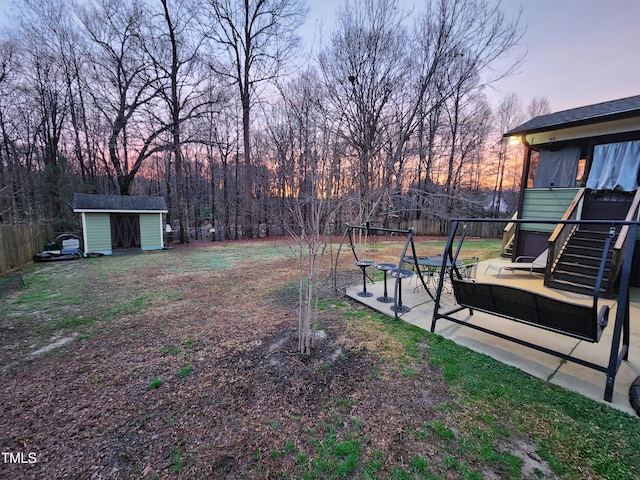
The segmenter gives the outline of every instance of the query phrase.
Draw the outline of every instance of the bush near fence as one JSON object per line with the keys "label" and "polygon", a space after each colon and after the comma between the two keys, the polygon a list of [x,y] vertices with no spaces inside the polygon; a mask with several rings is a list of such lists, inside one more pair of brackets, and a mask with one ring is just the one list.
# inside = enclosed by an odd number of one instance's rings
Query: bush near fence
{"label": "bush near fence", "polygon": [[0,274],[20,267],[32,261],[34,254],[43,251],[45,244],[53,239],[54,232],[50,226],[40,225],[0,225]]}

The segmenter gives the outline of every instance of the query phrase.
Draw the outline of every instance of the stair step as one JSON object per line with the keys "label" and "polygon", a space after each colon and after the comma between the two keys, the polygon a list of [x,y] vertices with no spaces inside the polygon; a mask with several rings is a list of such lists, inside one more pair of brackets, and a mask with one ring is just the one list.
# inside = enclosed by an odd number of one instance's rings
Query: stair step
{"label": "stair step", "polygon": [[[601,261],[600,257],[589,256],[581,254],[575,253],[570,253],[564,252],[558,260],[558,264],[565,263],[572,263],[580,265],[589,266],[594,266],[599,267]],[[607,259],[606,266],[610,266],[611,262],[611,259]]]}
{"label": "stair step", "polygon": [[605,230],[598,230],[591,228],[581,228],[574,231],[574,236],[586,236],[595,237],[600,236],[605,237],[609,235],[609,227]]}
{"label": "stair step", "polygon": [[[583,294],[588,295],[593,295],[594,291],[594,287],[568,281],[553,279],[548,282],[547,287],[570,292]],[[603,295],[607,293],[605,288],[601,288],[599,293]]]}
{"label": "stair step", "polygon": [[[589,226],[584,226],[574,231],[574,235],[583,236],[590,236],[592,237],[601,236],[605,237],[609,235],[609,227],[605,230],[589,228]],[[616,228],[616,235],[620,229]]]}
{"label": "stair step", "polygon": [[[593,256],[601,257],[604,246],[603,244],[599,244],[596,242],[592,242],[588,245],[576,245],[572,242],[566,246],[565,251],[573,251],[583,253],[586,255]],[[612,255],[611,248],[608,253],[608,257]]]}
{"label": "stair step", "polygon": [[513,254],[513,248],[511,247],[509,247],[505,249],[505,250],[501,255],[501,257],[506,258],[512,258]]}
{"label": "stair step", "polygon": [[[592,288],[594,287],[598,276],[586,275],[579,273],[567,271],[559,271],[555,270],[552,274],[552,278],[555,280],[559,280],[569,282],[576,284],[580,284],[589,286]],[[608,278],[603,277],[601,285],[601,288],[606,289],[608,285]]]}
{"label": "stair step", "polygon": [[569,245],[583,246],[588,247],[597,245],[603,248],[605,243],[606,239],[602,238],[592,238],[584,237],[582,238],[572,238]]}
{"label": "stair step", "polygon": [[[580,262],[566,261],[559,261],[554,270],[555,271],[568,271],[578,273],[583,273],[586,275],[591,275],[596,276],[599,270],[600,264],[592,264],[588,265],[584,263]],[[605,264],[604,275],[607,276],[610,271],[610,264]]]}
{"label": "stair step", "polygon": [[[588,225],[576,230],[569,239],[546,284],[549,287],[582,294],[593,295],[593,291],[597,278],[602,258],[603,249],[609,236],[609,227],[605,226]],[[611,272],[611,268],[613,253],[611,249],[607,253],[606,262],[600,289],[601,295],[606,295],[609,288],[609,276]]]}

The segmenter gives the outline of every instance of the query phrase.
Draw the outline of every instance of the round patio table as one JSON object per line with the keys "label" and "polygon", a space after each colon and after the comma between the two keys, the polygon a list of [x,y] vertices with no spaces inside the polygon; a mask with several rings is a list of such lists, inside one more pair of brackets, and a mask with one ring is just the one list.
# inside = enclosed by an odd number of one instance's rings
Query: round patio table
{"label": "round patio table", "polygon": [[[443,256],[431,256],[427,257],[417,257],[417,266],[425,268],[427,271],[432,269],[437,270],[441,268],[443,261]],[[403,261],[411,265],[416,265],[416,263],[412,257],[404,257]],[[459,260],[456,261],[456,266],[459,267],[463,265],[463,262]],[[451,262],[447,257],[446,263],[446,267],[451,267]]]}
{"label": "round patio table", "polygon": [[[403,261],[411,266],[415,269],[419,269],[421,274],[427,277],[426,281],[430,283],[435,283],[437,287],[443,262],[443,256],[439,255],[434,256],[424,257],[417,257],[417,263],[415,262],[413,257],[404,257]],[[447,258],[446,261],[446,270],[448,271],[451,267],[451,260]],[[463,266],[463,261],[457,260],[454,265],[459,268]]]}
{"label": "round patio table", "polygon": [[394,299],[388,296],[387,283],[387,272],[396,268],[397,268],[397,264],[387,263],[379,263],[375,265],[376,269],[384,273],[384,293],[382,297],[377,297],[377,301],[384,303],[390,303],[394,301]]}

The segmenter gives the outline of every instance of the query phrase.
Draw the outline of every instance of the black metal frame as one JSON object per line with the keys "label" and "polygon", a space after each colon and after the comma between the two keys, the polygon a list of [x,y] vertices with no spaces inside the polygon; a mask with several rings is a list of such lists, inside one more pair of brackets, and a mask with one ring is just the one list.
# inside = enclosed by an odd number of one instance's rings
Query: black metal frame
{"label": "black metal frame", "polygon": [[[518,223],[538,223],[558,224],[562,223],[585,224],[629,225],[629,239],[627,243],[620,279],[617,308],[612,341],[609,358],[607,365],[598,364],[508,335],[451,316],[452,314],[469,307],[460,306],[445,312],[440,312],[442,291],[444,280],[441,276],[438,286],[431,328],[431,332],[435,331],[436,323],[438,319],[442,318],[518,344],[607,374],[604,396],[605,401],[611,402],[612,398],[616,374],[623,360],[628,360],[628,355],[630,335],[629,328],[629,291],[631,267],[639,221],[564,220],[532,219],[529,220],[512,220]],[[453,275],[461,276],[454,264],[466,236],[466,223],[477,222],[501,222],[505,220],[487,219],[461,219],[453,219],[443,258],[443,272],[449,256],[452,266],[450,272],[453,281]],[[454,256],[453,249],[454,240],[460,223],[464,225]],[[602,261],[596,285],[596,289],[601,284],[604,267]]]}
{"label": "black metal frame", "polygon": [[[368,222],[363,225],[351,225],[346,222],[346,228],[339,245],[334,264],[333,277],[333,285],[336,292],[340,291],[337,284],[337,278],[338,264],[342,248],[347,238],[352,252],[356,262],[359,261],[354,243],[352,234],[354,230],[364,230],[369,234],[374,235],[379,232],[406,236],[405,244],[399,258],[397,266],[398,271],[402,269],[402,265],[408,249],[411,247],[411,254],[417,266],[418,258],[414,241],[413,227],[407,230],[397,229],[393,229],[371,226]],[[393,303],[391,308],[397,320],[399,311],[398,306],[398,302],[401,285],[401,280],[395,276]],[[429,289],[420,270],[416,268],[416,272],[424,288],[431,300],[436,301],[436,298]]]}

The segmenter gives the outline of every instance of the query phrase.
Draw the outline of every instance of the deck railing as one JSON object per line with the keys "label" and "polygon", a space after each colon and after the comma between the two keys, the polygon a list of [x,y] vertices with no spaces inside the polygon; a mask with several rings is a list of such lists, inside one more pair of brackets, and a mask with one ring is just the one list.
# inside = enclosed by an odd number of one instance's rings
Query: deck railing
{"label": "deck railing", "polygon": [[[501,250],[501,256],[505,256],[508,250],[513,244],[515,239],[516,229],[517,224],[511,221],[504,226],[503,232]],[[512,216],[511,220],[517,219],[518,211]]]}
{"label": "deck railing", "polygon": [[[545,270],[545,284],[550,280],[551,274],[561,255],[564,247],[570,237],[579,226],[574,223],[559,223],[554,230],[548,240],[548,247],[549,249],[547,263]],[[580,188],[562,218],[563,221],[576,220],[578,216],[580,206],[584,197],[585,192],[585,188]]]}
{"label": "deck railing", "polygon": [[[626,250],[626,246],[629,241],[635,242],[637,238],[630,238],[629,231],[629,224],[625,224],[621,228],[617,239],[614,245],[613,250],[611,269],[611,280],[610,285],[617,278],[621,270],[624,260],[624,254]],[[638,211],[640,207],[640,189],[637,189],[624,221],[631,222],[637,220],[638,216]]]}

